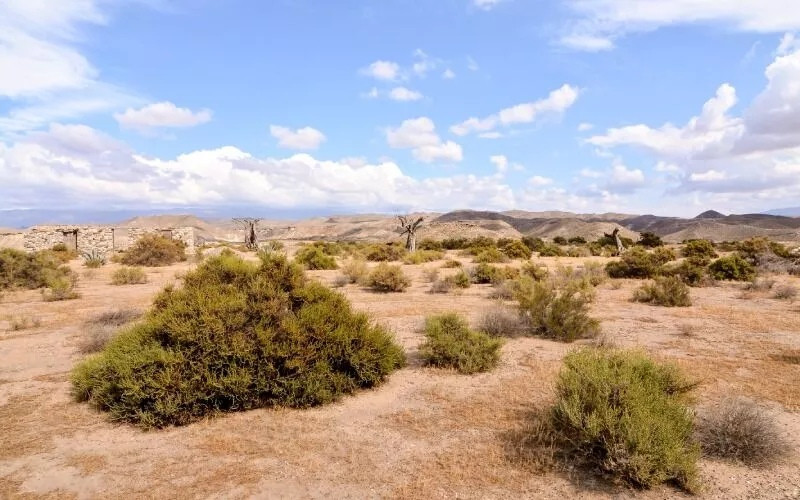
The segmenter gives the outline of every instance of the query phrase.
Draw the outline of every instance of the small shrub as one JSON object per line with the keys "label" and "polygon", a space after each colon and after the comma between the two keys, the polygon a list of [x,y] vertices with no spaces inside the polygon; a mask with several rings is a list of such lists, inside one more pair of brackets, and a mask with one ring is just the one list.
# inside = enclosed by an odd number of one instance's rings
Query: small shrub
{"label": "small shrub", "polygon": [[511,310],[503,306],[498,306],[483,313],[479,321],[478,330],[494,337],[515,337],[524,334],[524,326],[519,316],[518,312]]}
{"label": "small shrub", "polygon": [[529,277],[536,281],[541,281],[545,279],[549,276],[549,272],[547,267],[543,265],[532,262],[525,262],[520,269],[521,275]]}
{"label": "small shrub", "polygon": [[338,268],[335,257],[326,253],[322,247],[317,245],[309,245],[298,250],[294,258],[296,262],[302,265],[309,270],[333,270]]}
{"label": "small shrub", "polygon": [[773,294],[773,298],[783,300],[794,300],[798,296],[798,292],[797,288],[791,285],[784,285],[777,288]]}
{"label": "small shrub", "polygon": [[674,365],[656,363],[640,352],[608,349],[585,348],[566,355],[556,385],[557,401],[552,411],[553,425],[566,446],[568,455],[603,473],[637,487],[648,488],[667,482],[672,482],[689,491],[697,489],[697,462],[700,450],[692,438],[694,429],[693,416],[688,404],[688,393],[693,387]]}
{"label": "small shrub", "polygon": [[468,273],[463,270],[459,270],[457,273],[447,278],[455,287],[463,289],[469,288],[471,285],[471,278]]}
{"label": "small shrub", "polygon": [[429,292],[433,294],[444,294],[448,293],[453,289],[454,285],[452,281],[448,279],[438,279],[432,283]]}
{"label": "small shrub", "polygon": [[462,250],[468,248],[470,243],[468,239],[461,237],[455,238],[447,238],[442,241],[442,248],[446,250]]}
{"label": "small shrub", "polygon": [[512,300],[515,296],[517,285],[516,281],[509,280],[505,280],[498,283],[494,283],[489,294],[489,298],[500,300]]}
{"label": "small shrub", "polygon": [[369,272],[368,266],[364,260],[358,259],[349,259],[342,264],[341,269],[342,275],[347,279],[348,283],[362,283],[365,279]]}
{"label": "small shrub", "polygon": [[93,269],[99,268],[106,264],[106,258],[104,254],[96,250],[92,250],[92,251],[84,253],[83,258],[84,260],[83,265],[88,268]]}
{"label": "small shrub", "polygon": [[411,282],[409,278],[404,274],[402,268],[398,265],[392,265],[382,262],[376,266],[368,276],[366,285],[375,291],[384,293],[395,292],[403,292],[410,286]]}
{"label": "small shrub", "polygon": [[521,278],[516,291],[516,298],[519,303],[520,312],[526,324],[526,328],[530,334],[565,342],[570,342],[582,338],[590,338],[596,336],[599,332],[599,322],[589,316],[589,305],[593,297],[579,284],[568,284],[562,289],[557,289],[552,282],[536,282],[528,278]]}
{"label": "small shrub", "polygon": [[643,285],[633,292],[633,300],[639,302],[644,302],[659,306],[672,307],[686,307],[691,306],[691,300],[688,286],[678,277],[657,277],[653,283]]}
{"label": "small shrub", "polygon": [[444,250],[443,243],[439,241],[426,238],[420,241],[417,245],[417,250],[425,250],[440,251]]}
{"label": "small shrub", "polygon": [[119,263],[129,266],[142,266],[153,267],[170,265],[177,262],[186,260],[185,247],[182,241],[172,239],[156,234],[146,234],[137,240],[134,245],[124,252],[119,258]]}
{"label": "small shrub", "polygon": [[35,289],[45,287],[51,282],[69,276],[71,272],[68,266],[62,266],[62,262],[50,251],[39,252],[31,254],[8,248],[0,248],[0,290],[20,288],[27,289]]}
{"label": "small shrub", "polygon": [[660,237],[654,233],[650,232],[642,232],[639,239],[636,244],[642,246],[652,248],[664,246],[664,243]]}
{"label": "small shrub", "polygon": [[367,247],[365,251],[365,257],[368,261],[377,262],[383,262],[398,261],[402,259],[406,253],[406,249],[396,244],[374,244]]}
{"label": "small shrub", "polygon": [[300,408],[325,404],[362,389],[379,385],[391,372],[404,364],[404,353],[385,329],[371,323],[365,314],[354,312],[344,296],[305,276],[303,270],[280,254],[262,256],[260,264],[252,264],[234,256],[214,256],[186,275],[180,288],[168,287],[157,296],[145,319],[120,333],[100,353],[85,360],[72,371],[73,396],[111,414],[114,421],[130,422],[145,428],[187,424],[220,413],[275,406]]}
{"label": "small shrub", "polygon": [[472,282],[478,284],[487,284],[502,281],[500,278],[500,271],[498,267],[490,264],[482,263],[470,269],[470,274]]}
{"label": "small shrub", "polygon": [[624,253],[619,261],[615,261],[609,262],[606,266],[606,271],[611,278],[653,278],[661,273],[666,255],[659,255],[648,252],[641,247],[633,247]]}
{"label": "small shrub", "polygon": [[111,284],[119,286],[120,285],[143,284],[148,282],[147,275],[143,269],[139,267],[121,267],[112,273],[111,280]]}
{"label": "small shrub", "polygon": [[261,251],[272,252],[285,252],[285,246],[282,242],[275,240],[270,240],[263,243],[260,248]]}
{"label": "small shrub", "polygon": [[446,261],[445,262],[442,266],[442,268],[459,268],[463,266],[462,262],[455,260],[451,259]]}
{"label": "small shrub", "polygon": [[697,261],[708,263],[712,259],[717,258],[718,256],[711,241],[703,239],[688,240],[682,250],[682,255],[687,258],[693,258],[699,260]]}
{"label": "small shrub", "polygon": [[423,277],[426,282],[432,283],[438,280],[439,276],[439,270],[435,268],[424,268],[423,271]]}
{"label": "small shrub", "polygon": [[403,258],[403,262],[406,264],[421,264],[440,260],[444,258],[444,254],[442,251],[430,250],[418,250],[414,252],[406,254]]}
{"label": "small shrub", "polygon": [[742,398],[735,398],[726,400],[707,414],[699,426],[699,435],[705,455],[751,466],[764,466],[777,462],[786,452],[787,447],[774,420],[753,402]]}
{"label": "small shrub", "polygon": [[11,315],[6,318],[9,324],[9,331],[17,331],[26,330],[30,328],[36,328],[41,326],[41,320],[38,318],[33,318],[26,316],[15,316]]}
{"label": "small shrub", "polygon": [[484,333],[471,331],[465,319],[453,313],[425,318],[425,332],[426,340],[420,347],[420,353],[425,365],[443,368],[452,368],[463,374],[472,374],[490,370],[498,364],[500,357],[499,350],[503,342]]}
{"label": "small shrub", "polygon": [[553,238],[553,243],[558,244],[556,245],[563,246],[568,244],[568,243],[567,239],[562,236],[557,236]]}
{"label": "small shrub", "polygon": [[501,252],[509,258],[512,259],[522,259],[526,260],[531,258],[532,252],[521,240],[510,240],[499,246]]}
{"label": "small shrub", "polygon": [[566,252],[559,246],[555,244],[544,244],[539,250],[540,257],[561,257],[566,256]]}
{"label": "small shrub", "polygon": [[77,275],[71,272],[70,273],[48,280],[47,288],[42,291],[43,300],[47,302],[59,301],[77,299],[81,295],[74,290],[77,283]]}
{"label": "small shrub", "polygon": [[76,251],[68,249],[65,243],[56,243],[50,250],[46,250],[39,253],[46,253],[58,260],[60,263],[64,264],[77,258],[78,258],[78,254]]}
{"label": "small shrub", "polygon": [[509,258],[499,250],[496,248],[489,248],[482,250],[475,256],[474,261],[476,263],[486,264],[497,263],[504,263],[509,261]]}
{"label": "small shrub", "polygon": [[587,241],[586,239],[580,236],[576,236],[568,239],[568,243],[572,245],[584,245],[588,242]]}
{"label": "small shrub", "polygon": [[114,337],[118,334],[121,327],[142,318],[142,312],[134,309],[120,309],[103,313],[93,318],[86,322],[86,335],[79,344],[79,348],[82,353],[87,354],[96,353],[102,351]]}
{"label": "small shrub", "polygon": [[800,365],[800,349],[789,349],[777,354],[770,355],[772,359],[786,363],[796,365]]}
{"label": "small shrub", "polygon": [[720,258],[711,263],[708,267],[709,272],[714,279],[721,280],[746,281],[750,281],[754,279],[756,274],[754,267],[749,262],[738,255],[738,254]]}
{"label": "small shrub", "polygon": [[756,277],[751,281],[744,286],[745,290],[760,292],[771,290],[775,284],[775,280],[767,278]]}
{"label": "small shrub", "polygon": [[705,265],[699,263],[694,259],[689,258],[684,260],[676,265],[672,265],[663,269],[662,273],[666,276],[674,276],[679,278],[688,285],[693,287],[710,286],[714,285],[714,280],[709,274]]}
{"label": "small shrub", "polygon": [[541,252],[544,247],[546,246],[544,241],[540,238],[528,236],[526,236],[521,239],[522,243],[526,246],[533,252]]}
{"label": "small shrub", "polygon": [[579,246],[569,246],[566,251],[566,256],[576,258],[588,257],[593,256],[591,252],[587,247]]}

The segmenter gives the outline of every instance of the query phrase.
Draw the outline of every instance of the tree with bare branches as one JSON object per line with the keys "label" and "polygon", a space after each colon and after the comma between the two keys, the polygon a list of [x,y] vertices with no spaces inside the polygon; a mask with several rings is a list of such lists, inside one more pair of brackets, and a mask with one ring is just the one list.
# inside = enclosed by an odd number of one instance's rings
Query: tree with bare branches
{"label": "tree with bare branches", "polygon": [[617,255],[620,255],[625,252],[626,249],[620,238],[619,234],[620,228],[615,228],[613,232],[609,235],[608,233],[604,233],[604,236],[615,241],[617,248]]}
{"label": "tree with bare branches", "polygon": [[411,252],[416,251],[416,232],[421,225],[425,217],[420,217],[415,220],[406,216],[398,216],[399,223],[400,225],[401,235],[407,234],[406,249]]}
{"label": "tree with bare branches", "polygon": [[257,249],[258,243],[256,233],[256,228],[258,224],[262,219],[260,218],[233,218],[234,222],[244,229],[244,243],[247,248],[252,250]]}

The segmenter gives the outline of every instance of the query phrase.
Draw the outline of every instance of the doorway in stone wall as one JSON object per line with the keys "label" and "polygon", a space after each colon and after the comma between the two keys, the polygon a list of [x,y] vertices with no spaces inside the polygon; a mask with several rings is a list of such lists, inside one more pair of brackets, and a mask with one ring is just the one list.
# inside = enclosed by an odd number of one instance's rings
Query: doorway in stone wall
{"label": "doorway in stone wall", "polygon": [[168,229],[164,229],[166,230],[159,230],[160,235],[167,239],[173,239],[172,232],[172,230]]}
{"label": "doorway in stone wall", "polygon": [[78,246],[77,243],[77,237],[78,233],[76,229],[72,231],[63,231],[63,241],[68,251],[75,252],[77,253]]}

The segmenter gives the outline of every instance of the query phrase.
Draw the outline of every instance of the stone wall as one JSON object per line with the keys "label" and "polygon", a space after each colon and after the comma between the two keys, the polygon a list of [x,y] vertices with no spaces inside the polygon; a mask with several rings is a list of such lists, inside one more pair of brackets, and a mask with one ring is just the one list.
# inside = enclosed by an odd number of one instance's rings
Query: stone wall
{"label": "stone wall", "polygon": [[182,241],[186,244],[187,253],[191,254],[195,253],[196,245],[195,229],[191,227],[172,228],[168,229],[144,228],[118,228],[99,226],[35,226],[26,231],[23,238],[25,250],[30,252],[50,249],[57,244],[66,242],[70,233],[77,233],[77,250],[79,254],[96,253],[107,256],[115,251],[123,251],[145,234],[162,234],[171,238]]}

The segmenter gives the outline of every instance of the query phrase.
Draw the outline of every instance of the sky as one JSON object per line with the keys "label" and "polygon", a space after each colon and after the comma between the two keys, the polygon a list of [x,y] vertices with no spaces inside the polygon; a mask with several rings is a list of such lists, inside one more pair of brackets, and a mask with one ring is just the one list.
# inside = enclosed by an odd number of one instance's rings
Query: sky
{"label": "sky", "polygon": [[80,211],[185,212],[294,216],[317,213],[394,213],[461,209],[647,213],[690,217],[710,208],[726,213],[747,213],[800,205],[800,11],[795,0],[252,0],[1,0],[0,5],[0,217],[21,210],[66,216]]}

